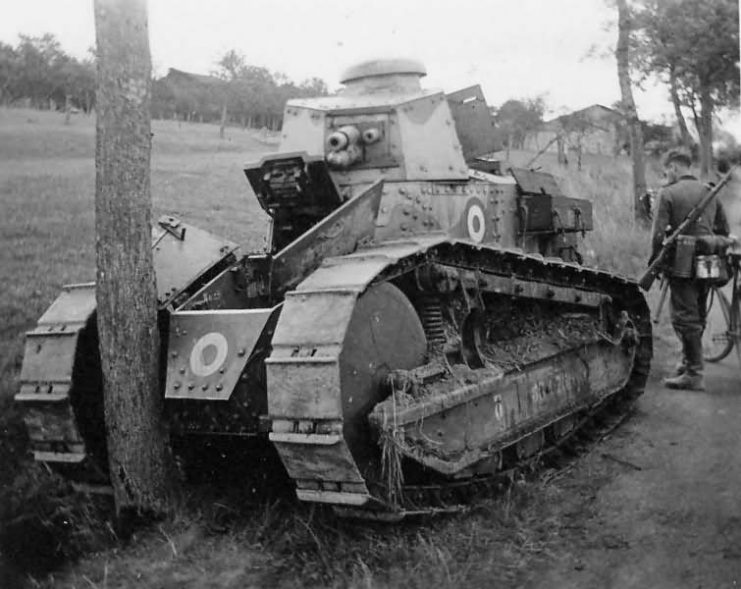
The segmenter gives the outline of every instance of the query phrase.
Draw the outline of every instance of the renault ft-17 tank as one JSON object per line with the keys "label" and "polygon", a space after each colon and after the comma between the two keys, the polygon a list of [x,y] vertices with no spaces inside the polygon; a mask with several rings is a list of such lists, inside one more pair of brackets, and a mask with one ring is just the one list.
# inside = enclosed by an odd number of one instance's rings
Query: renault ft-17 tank
{"label": "renault ft-17 tank", "polygon": [[[165,404],[173,436],[197,447],[213,436],[269,438],[302,500],[331,504],[347,514],[397,517],[436,509],[447,490],[466,488],[523,462],[564,440],[595,412],[642,393],[651,361],[651,330],[646,301],[633,281],[581,265],[578,245],[583,233],[593,228],[590,202],[564,196],[550,174],[514,168],[508,176],[491,173],[491,162],[476,158],[493,149],[491,115],[477,87],[449,95],[421,88],[424,66],[408,59],[365,62],[348,70],[342,80],[345,90],[334,96],[289,101],[285,109],[281,151],[246,167],[247,180],[270,219],[267,251],[240,256],[236,245],[169,217],[161,218],[154,231],[153,246],[161,315]],[[28,335],[17,401],[24,406],[34,456],[79,477],[105,476],[106,462],[93,285],[68,286]]]}

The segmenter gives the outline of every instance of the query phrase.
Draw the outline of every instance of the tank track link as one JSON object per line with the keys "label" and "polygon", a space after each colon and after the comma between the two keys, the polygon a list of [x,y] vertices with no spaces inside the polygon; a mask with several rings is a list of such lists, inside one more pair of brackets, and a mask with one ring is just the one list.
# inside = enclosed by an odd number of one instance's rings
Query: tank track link
{"label": "tank track link", "polygon": [[[652,356],[650,316],[644,298],[633,281],[605,272],[553,259],[442,238],[429,237],[384,244],[346,256],[326,260],[323,266],[287,296],[281,322],[291,328],[277,329],[273,356],[268,360],[269,408],[273,424],[271,436],[296,487],[300,499],[332,503],[345,515],[392,519],[441,509],[439,501],[422,506],[416,498],[421,487],[403,484],[399,496],[376,490],[365,475],[375,470],[371,478],[377,478],[383,461],[358,461],[360,443],[352,439],[352,429],[358,427],[357,418],[351,428],[342,419],[343,390],[340,382],[342,343],[348,336],[353,307],[368,288],[414,281],[417,293],[425,298],[419,311],[422,319],[430,317],[426,332],[435,336],[430,343],[441,347],[440,314],[427,296],[447,280],[457,281],[464,298],[477,296],[478,288],[517,300],[526,299],[570,306],[582,306],[623,312],[630,328],[633,350],[625,378],[603,396],[513,438],[513,445],[533,435],[542,436],[547,427],[565,425],[559,440],[568,438],[572,420],[582,423],[603,408],[613,408],[612,400],[629,403],[644,391]],[[476,475],[465,481],[453,479],[434,484],[432,496],[450,488],[476,488],[489,478]],[[285,398],[331,399],[331,415],[316,407],[306,411]],[[332,334],[325,342],[317,342],[316,333],[324,333],[331,322]],[[464,359],[469,366],[475,366],[476,357]],[[517,461],[505,468],[517,468]],[[461,339],[466,339],[464,327]]]}

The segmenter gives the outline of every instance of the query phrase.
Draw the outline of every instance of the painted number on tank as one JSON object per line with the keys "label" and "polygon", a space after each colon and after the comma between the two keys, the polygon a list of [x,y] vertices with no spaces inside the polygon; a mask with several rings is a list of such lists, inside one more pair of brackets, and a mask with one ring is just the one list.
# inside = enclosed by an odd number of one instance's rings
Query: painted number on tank
{"label": "painted number on tank", "polygon": [[547,395],[550,391],[550,386],[546,383],[537,382],[533,384],[531,390],[531,397],[532,401],[536,404],[545,401]]}
{"label": "painted number on tank", "polygon": [[500,395],[496,395],[493,399],[494,407],[494,412],[495,416],[498,420],[502,420],[504,415],[504,411],[502,399]]}
{"label": "painted number on tank", "polygon": [[486,233],[486,221],[483,208],[478,202],[473,202],[468,208],[466,221],[467,223],[467,231],[470,238],[474,241],[478,243],[482,242]]}
{"label": "painted number on tank", "polygon": [[229,348],[227,340],[224,335],[218,332],[211,332],[198,339],[193,348],[190,355],[190,368],[194,375],[202,377],[209,376],[218,370],[223,364],[227,357]]}

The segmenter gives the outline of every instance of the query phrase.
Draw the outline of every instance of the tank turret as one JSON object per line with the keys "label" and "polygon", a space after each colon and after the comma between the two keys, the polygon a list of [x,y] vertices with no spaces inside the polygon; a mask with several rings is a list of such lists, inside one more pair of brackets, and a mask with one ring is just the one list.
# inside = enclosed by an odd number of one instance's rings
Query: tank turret
{"label": "tank turret", "polygon": [[[364,191],[371,183],[381,180],[385,183],[375,233],[376,240],[442,232],[479,243],[491,242],[503,247],[513,247],[570,260],[579,259],[576,233],[591,230],[591,206],[588,201],[566,198],[550,175],[519,169],[514,172],[524,184],[518,185],[514,175],[494,175],[472,168],[474,158],[495,146],[492,115],[478,86],[449,95],[422,87],[421,80],[426,74],[425,66],[413,59],[370,60],[348,68],[340,78],[345,86],[336,96],[291,100],[286,106],[280,151],[305,154],[308,159],[291,172],[295,177],[322,159],[326,174],[336,187],[340,201],[349,200]],[[277,166],[283,170],[287,160],[269,156],[246,170],[251,183],[262,203],[269,201],[270,186],[264,181]],[[275,208],[264,205],[273,220],[273,250],[285,244],[286,226],[295,227],[296,213],[284,221],[285,205]]]}
{"label": "tank turret", "polygon": [[412,60],[378,60],[362,63],[347,69],[341,79],[346,88],[335,96],[289,101],[285,109],[281,151],[305,151],[310,155],[323,155],[341,186],[369,183],[381,177],[387,181],[440,180],[466,180],[469,174],[456,133],[452,114],[443,92],[422,89],[420,80],[426,73],[424,65]]}

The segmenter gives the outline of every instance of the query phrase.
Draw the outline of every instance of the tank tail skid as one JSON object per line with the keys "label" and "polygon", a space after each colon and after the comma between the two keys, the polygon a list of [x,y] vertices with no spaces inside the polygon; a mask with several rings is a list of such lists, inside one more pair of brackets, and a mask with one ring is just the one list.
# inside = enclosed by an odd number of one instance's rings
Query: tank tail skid
{"label": "tank tail skid", "polygon": [[91,465],[89,441],[78,425],[77,412],[92,409],[88,399],[102,396],[99,379],[89,379],[82,387],[78,386],[75,372],[84,371],[87,367],[90,345],[97,346],[97,338],[91,343],[89,336],[95,317],[95,284],[66,285],[59,296],[40,319],[35,329],[27,333],[20,389],[14,400],[24,409],[24,419],[29,435],[31,449],[36,460],[57,464],[64,468],[86,469]]}
{"label": "tank tail skid", "polygon": [[[15,398],[23,413],[34,458],[60,468],[72,478],[88,482],[105,481],[107,467],[102,380],[96,320],[96,285],[91,283],[64,286],[61,293],[39,320],[36,327],[27,333],[21,376],[21,387]],[[161,314],[188,302],[201,288],[236,262],[236,245],[191,226],[171,216],[163,216],[153,229],[152,243],[154,262],[157,275],[157,296]]]}

